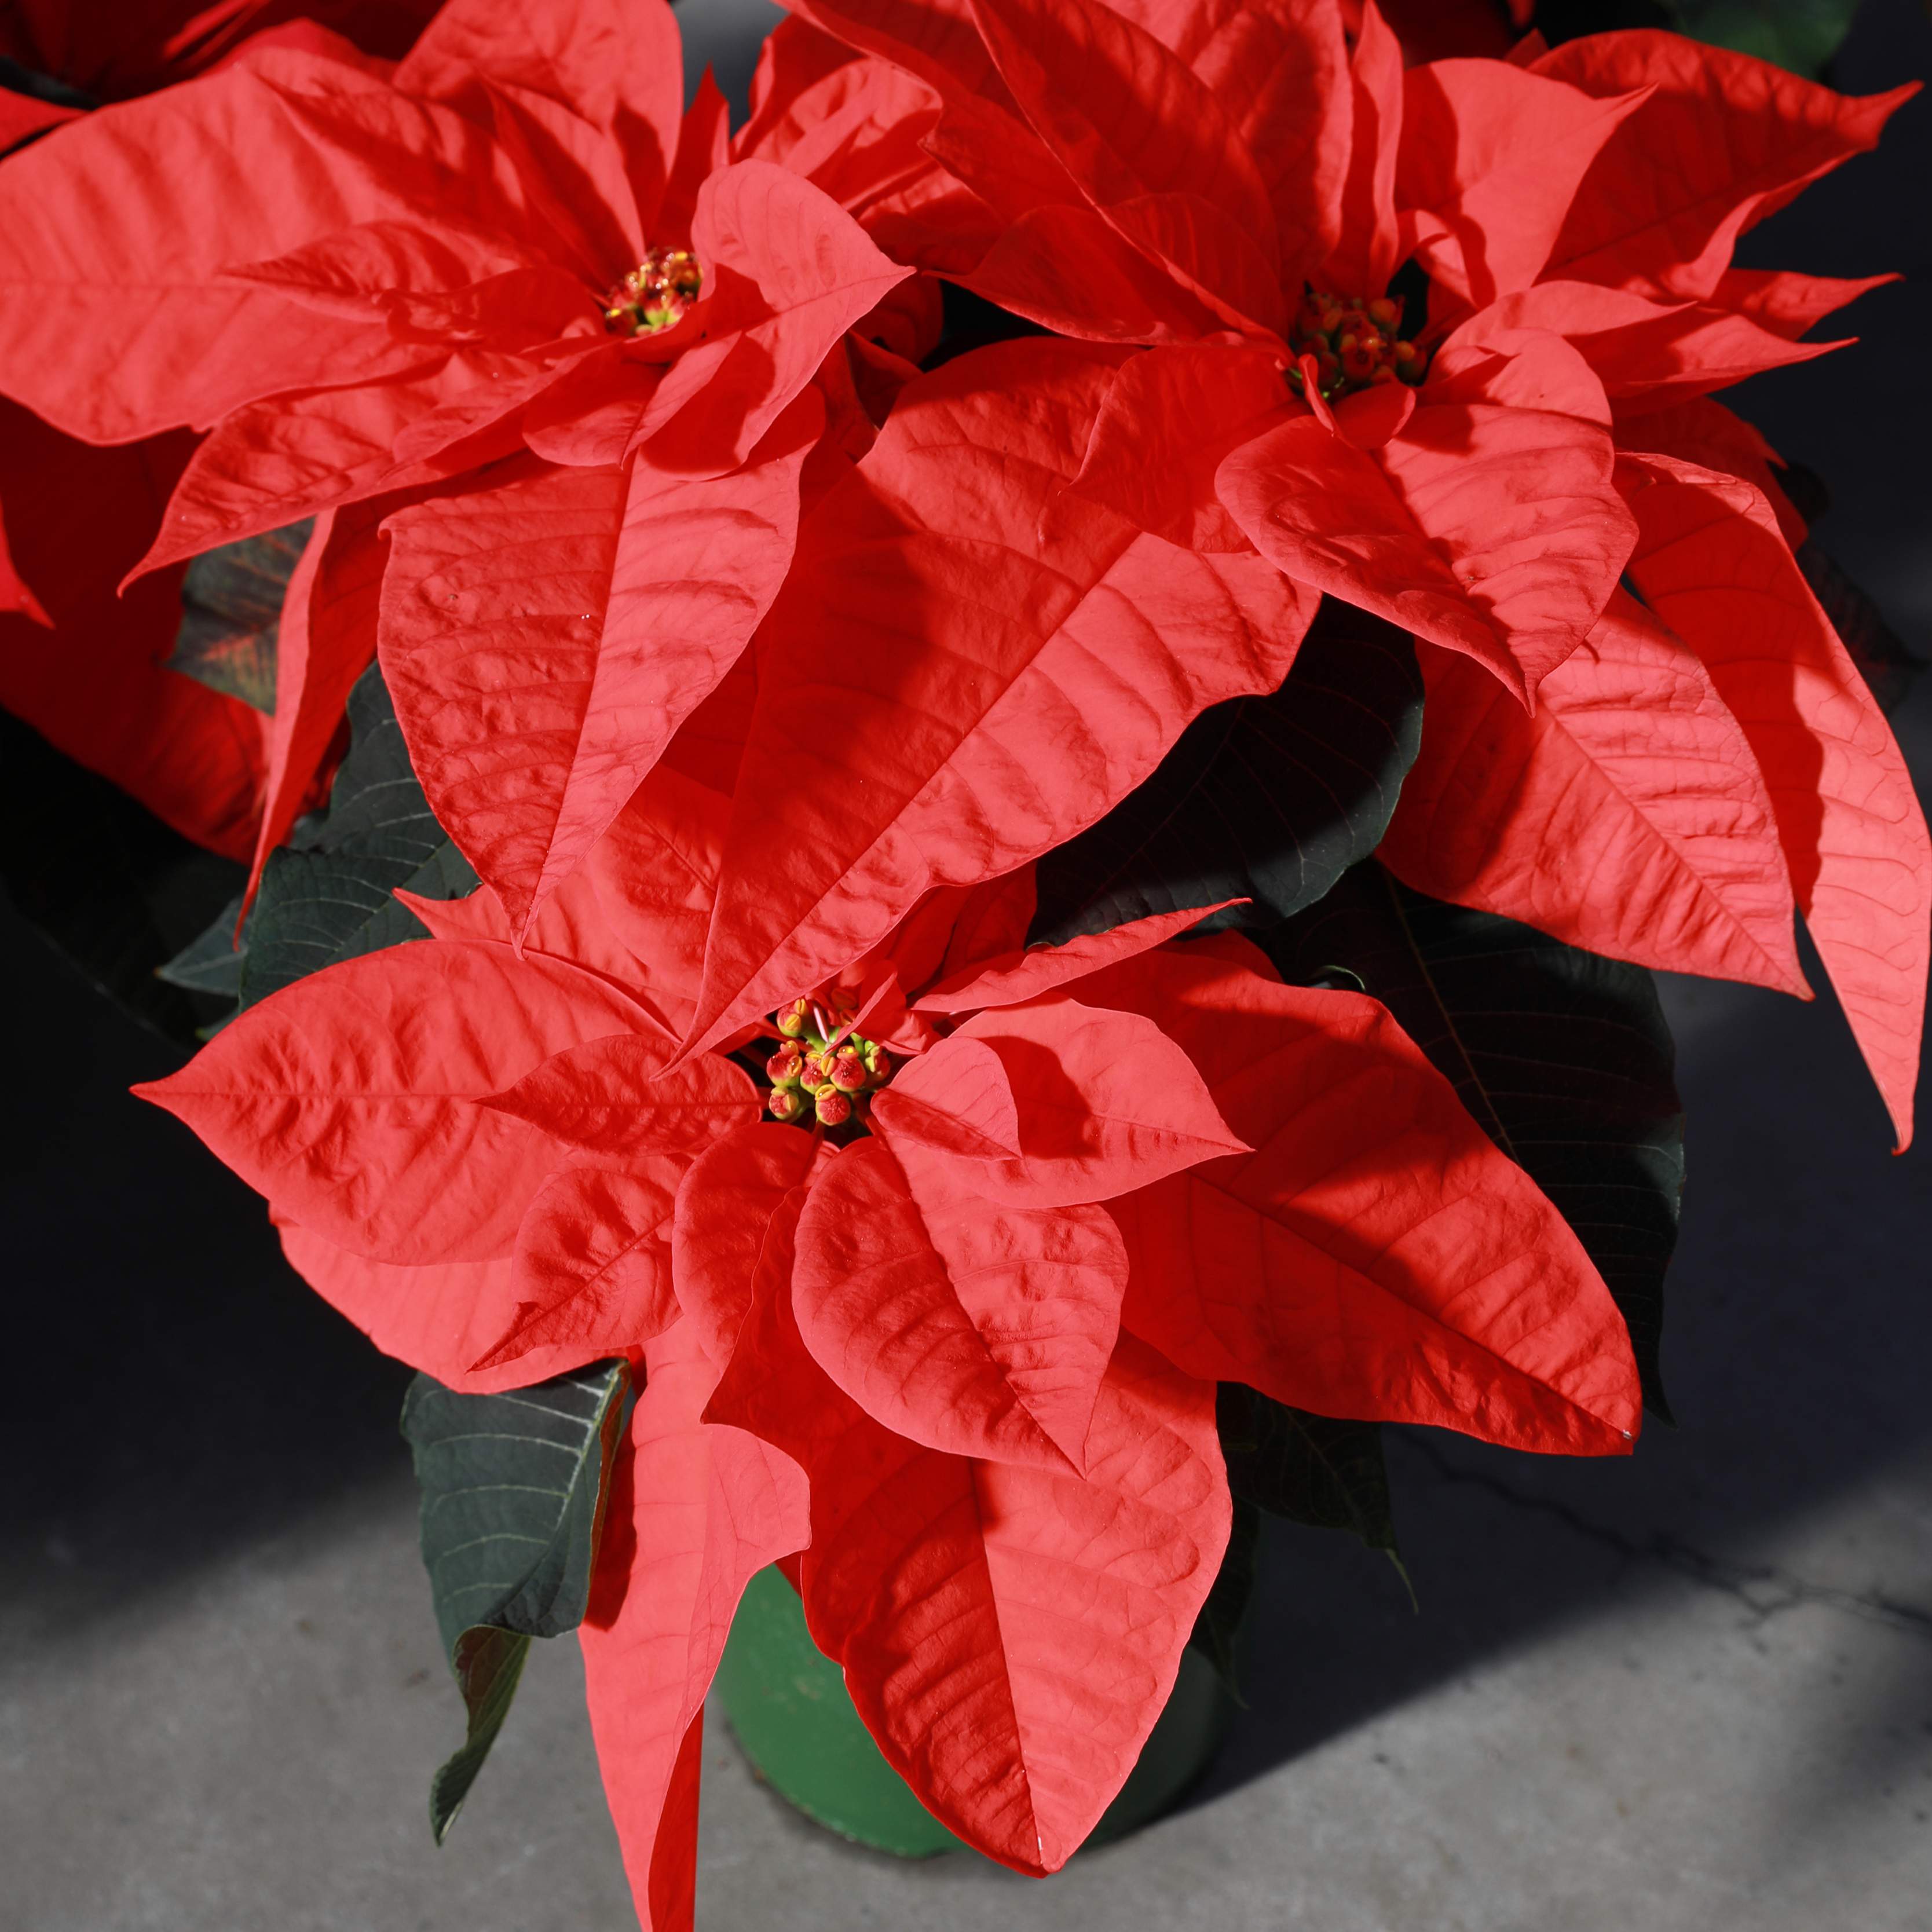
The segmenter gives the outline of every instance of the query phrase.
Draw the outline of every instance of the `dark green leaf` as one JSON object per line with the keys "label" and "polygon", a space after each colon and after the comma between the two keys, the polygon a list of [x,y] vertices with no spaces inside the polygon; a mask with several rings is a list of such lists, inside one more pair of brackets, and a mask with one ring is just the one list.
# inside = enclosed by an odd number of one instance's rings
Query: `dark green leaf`
{"label": "dark green leaf", "polygon": [[1214,1583],[1198,1614],[1189,1641],[1208,1660],[1238,1704],[1246,1705],[1241,1694],[1242,1628],[1256,1579],[1263,1515],[1256,1504],[1238,1492],[1233,1498],[1233,1516],[1228,1544]]}
{"label": "dark green leaf", "polygon": [[430,1804],[433,1834],[437,1844],[442,1844],[508,1714],[532,1641],[529,1636],[485,1625],[466,1630],[458,1639],[451,1662],[468,1712],[466,1742],[432,1774]]}
{"label": "dark green leaf", "polygon": [[187,569],[181,591],[183,614],[168,667],[272,715],[274,708],[278,627],[286,586],[314,528],[312,518],[278,530],[225,544],[195,558]]}
{"label": "dark green leaf", "polygon": [[238,892],[191,944],[155,970],[158,976],[171,985],[217,997],[231,1004],[238,996],[244,952],[235,943],[242,910],[243,898]]}
{"label": "dark green leaf", "polygon": [[220,1015],[221,1000],[159,980],[156,974],[236,893],[244,868],[186,839],[110,783],[58,751],[22,721],[0,712],[0,876],[15,907],[98,988],[141,1024],[180,1046],[197,1045],[200,1028]]}
{"label": "dark green leaf", "polygon": [[1372,1548],[1395,1552],[1397,1546],[1380,1430],[1376,1423],[1328,1418],[1287,1406],[1239,1384],[1222,1383],[1217,1390],[1217,1421],[1231,1490],[1237,1498],[1268,1513],[1309,1526],[1350,1530]]}
{"label": "dark green leaf", "polygon": [[1672,1043],[1648,972],[1602,958],[1499,916],[1450,905],[1409,890],[1373,862],[1353,870],[1322,903],[1258,939],[1291,983],[1312,983],[1338,967],[1360,980],[1452,1083],[1478,1124],[1533,1178],[1569,1222],[1606,1282],[1628,1326],[1648,1406],[1666,1424],[1671,1420],[1658,1367],[1665,1276],[1676,1240],[1683,1179],[1682,1109],[1674,1084]]}
{"label": "dark green leaf", "polygon": [[412,1448],[422,1498],[422,1546],[442,1643],[464,1695],[470,1719],[465,1745],[439,1771],[432,1787],[432,1828],[441,1843],[502,1724],[523,1662],[523,1649],[478,1634],[493,1632],[518,1639],[554,1636],[581,1622],[588,1596],[630,1372],[621,1360],[597,1365],[528,1388],[490,1396],[459,1394],[418,1374],[405,1398],[400,1426]]}
{"label": "dark green leaf", "polygon": [[1731,48],[1812,78],[1821,74],[1850,30],[1860,0],[1677,0],[1682,30],[1702,41]]}
{"label": "dark green leaf", "polygon": [[[373,664],[354,686],[348,703],[350,746],[338,770],[327,812],[300,824],[288,844],[270,854],[239,956],[228,950],[239,977],[236,989],[244,1008],[324,966],[427,934],[427,928],[391,894],[399,886],[428,898],[457,898],[476,889],[478,878],[437,823],[416,778],[379,668]],[[234,922],[231,909],[166,969],[176,983],[212,986]]]}
{"label": "dark green leaf", "polygon": [[1274,694],[1233,700],[1210,708],[1189,726],[1152,776],[1094,826],[1038,862],[1039,906],[1030,938],[1056,944],[1138,918],[1245,896],[1255,902],[1204,922],[1199,929],[1268,925],[1318,899],[1348,866],[1366,857],[1379,842],[1419,746],[1424,690],[1408,634],[1354,607],[1325,598],[1285,682]]}

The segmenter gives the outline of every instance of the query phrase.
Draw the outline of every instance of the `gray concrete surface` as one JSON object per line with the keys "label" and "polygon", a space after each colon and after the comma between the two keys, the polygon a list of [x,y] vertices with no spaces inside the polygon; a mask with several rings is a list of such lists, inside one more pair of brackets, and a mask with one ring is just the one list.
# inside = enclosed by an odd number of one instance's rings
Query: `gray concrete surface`
{"label": "gray concrete surface", "polygon": [[[1928,1932],[1932,1900],[1932,1148],[1896,1160],[1840,1018],[1766,994],[1681,980],[1666,987],[1691,1119],[1691,1178],[1664,1358],[1681,1430],[1652,1429],[1627,1464],[1539,1462],[1422,1431],[1399,1433],[1390,1454],[1418,1615],[1384,1564],[1342,1538],[1283,1530],[1270,1544],[1252,1702],[1204,1790],[1184,1812],[1036,1886],[964,1856],[908,1868],[830,1839],[758,1786],[722,1730],[708,1742],[700,1903],[701,1931],[1040,1932],[1097,1925],[1156,1932]],[[170,1056],[104,1009],[0,907],[0,1932],[620,1932],[634,1924],[594,1767],[574,1645],[542,1647],[507,1731],[446,1849],[429,1842],[426,1781],[461,1728],[414,1552],[414,1496],[393,1418],[405,1380],[281,1265],[256,1201],[170,1120],[125,1096]],[[1751,388],[1750,408],[1787,453],[1826,472],[1840,507],[1820,534],[1932,653],[1931,388],[1917,331],[1924,298],[1906,290],[1868,299],[1857,350]],[[1932,111],[1920,103],[1882,156],[1826,184],[1752,244],[1759,257],[1840,274],[1931,264]],[[1839,70],[1856,92],[1932,71],[1932,28],[1909,0],[1873,0]],[[1900,722],[1922,778],[1932,776],[1932,688]]]}

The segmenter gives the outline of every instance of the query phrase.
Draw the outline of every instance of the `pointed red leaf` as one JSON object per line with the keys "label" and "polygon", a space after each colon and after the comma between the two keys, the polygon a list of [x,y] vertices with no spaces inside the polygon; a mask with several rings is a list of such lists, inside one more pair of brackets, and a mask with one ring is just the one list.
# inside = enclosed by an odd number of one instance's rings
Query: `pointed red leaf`
{"label": "pointed red leaf", "polygon": [[[640,1003],[650,1006],[656,978],[618,940],[603,915],[602,907],[588,878],[580,873],[544,903],[524,952],[563,960],[614,980]],[[433,938],[512,946],[515,935],[494,892],[485,884],[463,899],[427,899],[403,889],[395,889],[392,895],[428,927]]]}
{"label": "pointed red leaf", "polygon": [[1000,956],[949,976],[911,1003],[914,1010],[952,1013],[1012,1006],[1042,995],[1104,968],[1177,938],[1214,913],[1246,901],[1231,900],[1220,904],[1144,916],[1100,934],[1079,936],[1061,945],[1034,946]]}
{"label": "pointed red leaf", "polygon": [[797,1227],[791,1289],[804,1342],[835,1382],[886,1427],[935,1449],[1056,1469],[1079,1468],[1099,1386],[1114,1345],[1127,1276],[1126,1252],[1106,1214],[1095,1208],[1027,1208],[990,1202],[974,1190],[971,1164],[898,1139],[857,1143],[833,1160],[812,1185]]}
{"label": "pointed red leaf", "polygon": [[[503,181],[488,136],[456,114],[411,100],[340,63],[282,52],[272,82],[253,65],[100,111],[10,158],[0,179],[0,357],[9,392],[69,432],[94,441],[122,441],[184,422],[206,427],[230,410],[272,392],[380,380],[420,363],[423,345],[401,340],[380,321],[352,324],[257,284],[220,278],[224,266],[281,256],[321,232],[363,221],[408,218],[463,181],[470,218],[515,230],[522,220],[513,183]],[[125,326],[130,304],[139,308],[140,327]]]}
{"label": "pointed red leaf", "polygon": [[788,1244],[804,1200],[803,1188],[819,1162],[834,1158],[830,1148],[797,1129],[764,1123],[740,1128],[698,1155],[680,1183],[671,1240],[678,1298],[714,1363],[726,1364],[753,1303],[754,1281],[776,1217],[785,1214],[782,1240]]}
{"label": "pointed red leaf", "polygon": [[[1088,1006],[1061,994],[1022,1008],[981,1012],[946,1041],[909,1066],[872,1103],[875,1128],[896,1149],[901,1140],[902,1095],[977,1126],[971,1101],[986,1077],[955,1079],[952,1069],[968,1046],[990,1048],[1010,1097],[1019,1151],[1003,1157],[996,1144],[979,1154],[958,1148],[967,1183],[992,1199],[1021,1208],[1055,1208],[1108,1199],[1203,1161],[1248,1149],[1228,1130],[1186,1054],[1144,1016]],[[912,1137],[928,1145],[923,1120],[913,1124]]]}
{"label": "pointed red leaf", "polygon": [[1263,554],[1290,576],[1383,616],[1430,641],[1474,657],[1522,697],[1583,639],[1606,604],[1634,537],[1632,522],[1611,483],[1614,452],[1601,422],[1520,403],[1506,394],[1510,385],[1539,382],[1547,365],[1552,386],[1568,392],[1569,368],[1588,376],[1576,354],[1555,335],[1526,334],[1507,356],[1492,358],[1492,369],[1431,381],[1399,434],[1371,454],[1297,406],[1223,462],[1216,477],[1220,498]]}
{"label": "pointed red leaf", "polygon": [[[876,1096],[872,1119],[890,1144],[906,1144],[974,1161],[1018,1158],[1022,1150],[1018,1107],[1005,1066],[992,1048],[977,1041],[942,1040],[902,1070],[890,1094]],[[878,1112],[877,1101],[886,1101],[885,1112]]]}
{"label": "pointed red leaf", "polygon": [[352,1253],[272,1210],[289,1262],[326,1301],[365,1333],[381,1351],[451,1388],[466,1393],[493,1393],[520,1387],[580,1367],[608,1351],[546,1345],[490,1369],[472,1366],[515,1316],[517,1303],[512,1286],[513,1262],[508,1253],[488,1260],[397,1265]]}
{"label": "pointed red leaf", "polygon": [[1528,717],[1477,666],[1441,652],[1422,653],[1427,694],[1422,748],[1378,854],[1406,882],[1436,897],[1504,914],[1594,952],[1666,970],[1750,981],[1808,998],[1795,948],[1791,890],[1769,796],[1749,746],[1700,659],[1620,591],[1587,641],[1542,682],[1535,715]]}
{"label": "pointed red leaf", "polygon": [[1400,260],[1400,241],[1395,210],[1394,188],[1404,102],[1401,49],[1372,0],[1366,0],[1349,70],[1348,159],[1341,188],[1335,250],[1318,278],[1324,286],[1346,292],[1381,292]]}
{"label": "pointed red leaf", "polygon": [[1180,1654],[1225,1551],[1230,1510],[1214,1421],[1212,1385],[1181,1376],[1146,1346],[1124,1334],[1108,1367],[1087,1436],[1088,1476],[958,1458],[908,1442],[874,1421],[832,1383],[804,1347],[784,1286],[788,1253],[769,1254],[753,1310],[709,1412],[786,1449],[806,1469],[811,1487],[813,1540],[800,1568],[808,1627],[820,1648],[842,1664],[855,1706],[889,1760],[936,1816],[986,1854],[1030,1874],[1055,1869],[1077,1848],[1126,1778],[1172,1687]]}
{"label": "pointed red leaf", "polygon": [[798,472],[816,429],[816,399],[803,398],[759,457],[743,470],[716,480],[679,480],[649,467],[508,470],[502,483],[394,518],[381,617],[382,664],[415,766],[434,808],[526,934],[537,906],[574,870],[688,717],[728,670],[776,593],[790,556],[796,526]]}
{"label": "pointed red leaf", "polygon": [[669,755],[652,770],[590,851],[582,871],[539,910],[532,943],[540,943],[548,912],[580,883],[588,882],[610,929],[635,960],[645,993],[671,1032],[682,1036],[694,1013],[704,955],[729,814],[729,797],[673,768]]}
{"label": "pointed red leaf", "polygon": [[587,1697],[607,1798],[616,1827],[639,1916],[647,1932],[691,1932],[697,1848],[697,1805],[703,1707],[744,1586],[760,1568],[802,1547],[809,1533],[805,1477],[789,1457],[741,1431],[700,1420],[717,1376],[688,1322],[645,1345],[646,1378],[631,1423],[630,1452],[613,1487],[610,1517],[581,1637]]}
{"label": "pointed red leaf", "polygon": [[483,1102],[493,1111],[526,1123],[560,1141],[600,1155],[631,1155],[662,1153],[692,1156],[722,1136],[758,1119],[759,1102],[752,1082],[744,1070],[717,1054],[697,1054],[664,1071],[675,1048],[667,1036],[645,1028],[585,1040],[552,1056]]}
{"label": "pointed red leaf", "polygon": [[[1420,212],[1421,259],[1432,281],[1478,309],[1535,280],[1548,260],[1579,186],[1604,146],[1647,98],[1640,91],[1597,101],[1576,88],[1498,61],[1459,60],[1412,68],[1405,76],[1396,192],[1403,207]],[[1442,320],[1445,304],[1432,301],[1431,321]]]}
{"label": "pointed red leaf", "polygon": [[554,1171],[533,1196],[520,1223],[512,1258],[511,1290],[517,1304],[514,1318],[476,1360],[479,1370],[524,1360],[539,1349],[562,1348],[588,1360],[622,1354],[662,1333],[677,1318],[670,1238],[674,1198],[686,1162],[676,1156],[649,1154],[633,1157],[622,1168],[575,1160]]}
{"label": "pointed red leaf", "polygon": [[1792,198],[1807,183],[1875,145],[1885,122],[1916,87],[1862,98],[1848,98],[1748,56],[1661,31],[1596,34],[1570,41],[1536,62],[1534,72],[1567,81],[1600,98],[1648,85],[1658,90],[1642,110],[1619,127],[1584,180],[1550,260],[1550,272],[1611,286],[1655,289],[1696,299],[1708,296],[1729,262],[1730,239]]}
{"label": "pointed red leaf", "polygon": [[1601,382],[1606,396],[1624,410],[1660,409],[1743,380],[1752,374],[1816,358],[1842,344],[1799,344],[1765,328],[1747,316],[1705,303],[1660,303],[1634,292],[1560,279],[1504,297],[1482,317],[1484,327],[1497,332],[1524,327],[1558,332],[1577,350]]}
{"label": "pointed red leaf", "polygon": [[1901,1150],[1910,1141],[1932,934],[1932,844],[1903,758],[1878,706],[1806,584],[1763,497],[1748,484],[1666,457],[1624,458],[1641,536],[1629,570],[1647,604],[1701,657],[1751,746],[1769,790],[1796,899],[1893,1120]]}
{"label": "pointed red leaf", "polygon": [[517,958],[503,948],[424,940],[353,958],[296,982],[238,1016],[178,1074],[134,1090],[178,1116],[281,1214],[351,1252],[406,1265],[486,1258],[510,1252],[524,1206],[568,1150],[566,1144],[486,1102],[554,1055],[585,1040],[650,1027],[640,1010],[608,983],[559,962]]}
{"label": "pointed red leaf", "polygon": [[1111,1204],[1133,1262],[1122,1322],[1197,1376],[1242,1381],[1288,1404],[1333,1416],[1426,1422],[1516,1447],[1574,1454],[1626,1451],[1641,1418],[1637,1377],[1622,1318],[1575,1236],[1546,1198],[1469,1118],[1451,1087],[1374,1000],[1352,993],[1282,986],[1227,956],[1248,950],[1221,935],[1219,958],[1197,948],[1150,953],[1096,977],[1088,995],[1147,1012],[1190,1054],[1228,1124],[1257,1150],[1175,1175]]}
{"label": "pointed red leaf", "polygon": [[1276,688],[1316,602],[1256,556],[1202,556],[1142,533],[1098,506],[1076,506],[1043,536],[1040,516],[1070,481],[1118,353],[1066,344],[1024,340],[962,358],[908,386],[869,457],[816,512],[796,566],[760,638],[758,706],[736,796],[696,1030],[701,1044],[826,980],[878,943],[933,885],[968,885],[1008,872],[1083,827],[1144,777],[1194,715],[1220,698]]}

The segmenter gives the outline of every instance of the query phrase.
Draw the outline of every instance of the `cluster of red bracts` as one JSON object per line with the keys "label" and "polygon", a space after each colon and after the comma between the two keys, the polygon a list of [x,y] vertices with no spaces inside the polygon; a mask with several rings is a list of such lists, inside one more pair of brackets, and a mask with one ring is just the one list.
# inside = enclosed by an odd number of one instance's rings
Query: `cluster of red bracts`
{"label": "cluster of red bracts", "polygon": [[[514,1388],[619,1354],[644,1368],[584,1639],[605,1780],[646,1922],[690,1922],[699,1714],[740,1590],[758,1567],[792,1558],[809,1624],[892,1764],[958,1834],[1021,1870],[1056,1869],[1118,1790],[1162,1705],[1228,1534],[1214,1385],[1226,1378],[1322,1414],[1430,1423],[1535,1450],[1616,1454],[1639,1427],[1637,1377],[1618,1312],[1570,1228],[1373,998],[1286,984],[1245,940],[1184,937],[1204,908],[1029,950],[1034,862],[1118,805],[1209,706],[1279,689],[1324,594],[1378,614],[1414,637],[1427,691],[1422,747],[1378,856],[1412,885],[1621,959],[1802,991],[1793,915],[1802,912],[1904,1140],[1919,1049],[1932,851],[1896,745],[1792,560],[1802,530],[1761,440],[1709,392],[1822,348],[1798,338],[1868,285],[1732,268],[1740,230],[1876,139],[1898,97],[1859,101],[1661,33],[1406,68],[1378,12],[1329,0],[794,0],[735,134],[709,83],[684,107],[676,26],[659,0],[452,0],[399,64],[318,32],[64,127],[0,165],[0,388],[125,468],[133,598],[210,545],[315,517],[281,624],[275,712],[222,747],[122,706],[81,752],[181,823],[262,859],[316,793],[351,685],[376,656],[430,805],[485,883],[470,899],[410,902],[435,936],[331,967],[243,1013],[184,1072],[150,1089],[268,1198],[295,1264],[386,1349],[459,1390]],[[112,686],[104,583],[0,673],[0,700],[81,745],[51,644]],[[944,279],[1045,328],[928,370]],[[0,478],[11,530],[39,514],[10,454]],[[1426,321],[1383,292],[1406,263],[1426,275]],[[159,290],[132,336],[101,288]],[[731,1058],[758,1041],[772,1097]]]}

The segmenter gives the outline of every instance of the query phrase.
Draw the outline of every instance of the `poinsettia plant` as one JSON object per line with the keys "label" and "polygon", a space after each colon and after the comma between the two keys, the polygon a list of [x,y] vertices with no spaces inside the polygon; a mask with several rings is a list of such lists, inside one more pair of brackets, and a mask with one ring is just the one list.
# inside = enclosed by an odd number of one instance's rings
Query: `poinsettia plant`
{"label": "poinsettia plant", "polygon": [[[1192,1642],[1227,1658],[1258,1503],[1390,1544],[1373,1428],[1420,1422],[1543,1454],[1627,1454],[1662,1394],[1656,1346],[1681,1174],[1681,1125],[1651,967],[1806,991],[1793,934],[1802,913],[1898,1129],[1909,1139],[1932,912],[1932,848],[1901,757],[1848,645],[1865,620],[1810,544],[1797,478],[1714,392],[1810,355],[1811,326],[1870,285],[1732,268],[1737,235],[1876,137],[1904,94],[1856,100],[1742,56],[1646,32],[1408,63],[1372,0],[794,0],[736,133],[708,80],[685,105],[676,24],[656,0],[449,0],[398,63],[314,32],[249,44],[214,73],[68,122],[0,168],[0,388],[89,446],[182,441],[134,588],[185,563],[282,578],[248,877],[172,976],[229,997],[231,1014],[182,1072],[147,1089],[263,1194],[298,1271],[422,1378],[410,1405],[440,1616],[472,1725],[433,1791],[440,1835],[502,1724],[530,1637],[580,1627],[604,1780],[645,1922],[691,1923],[701,1710],[747,1581],[779,1564],[889,1763],[959,1838],[1022,1871],[1051,1872],[1084,1842],[1132,1768]],[[461,1535],[466,1442],[569,1468],[524,1482],[517,1534]],[[520,1450],[489,1420],[518,1390]],[[143,292],[138,330],[101,288]]]}

